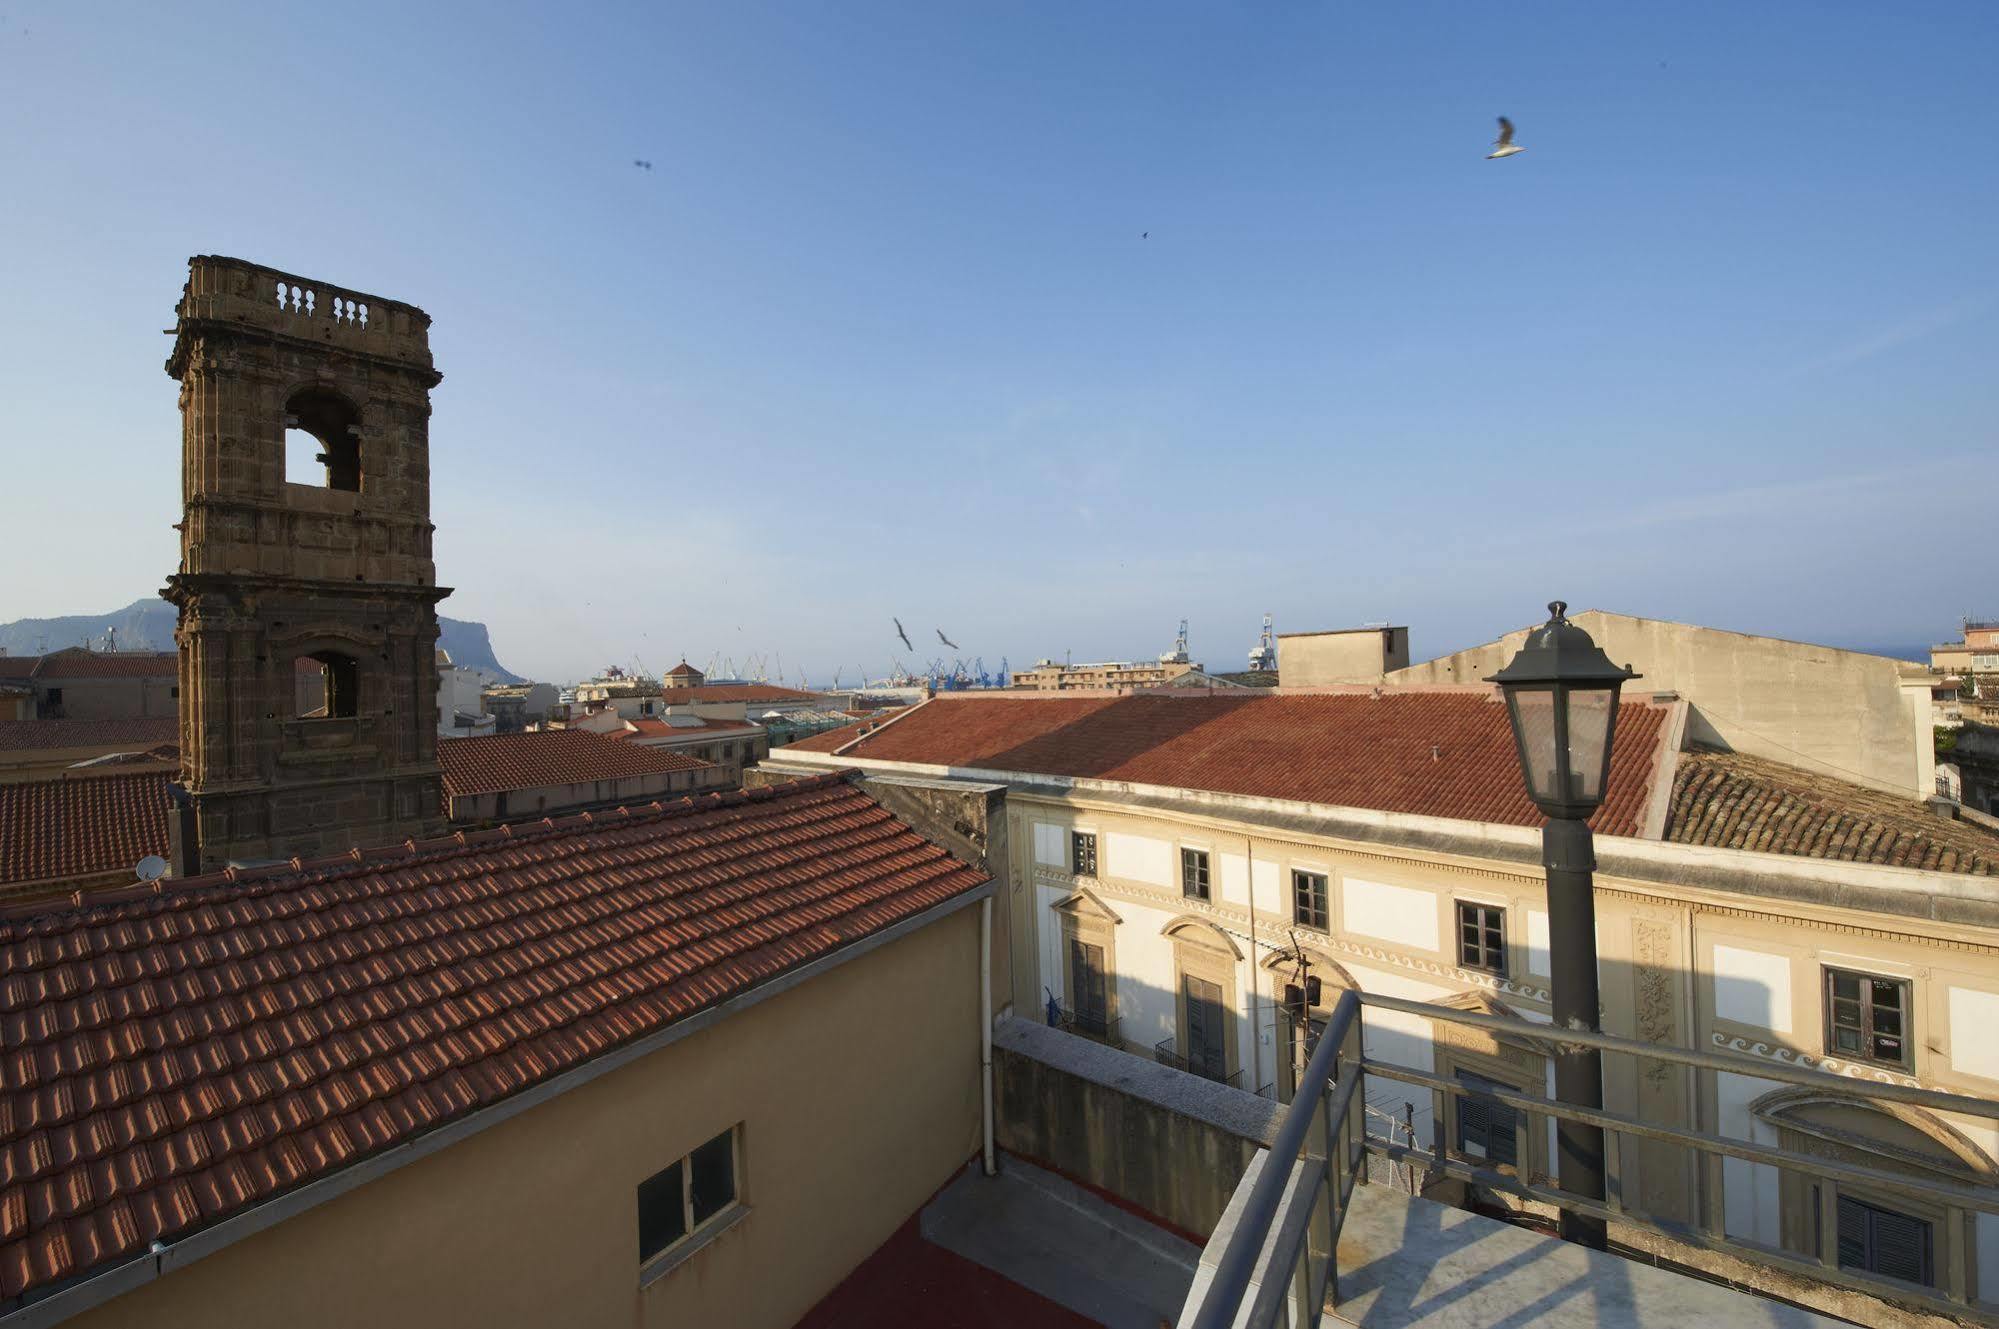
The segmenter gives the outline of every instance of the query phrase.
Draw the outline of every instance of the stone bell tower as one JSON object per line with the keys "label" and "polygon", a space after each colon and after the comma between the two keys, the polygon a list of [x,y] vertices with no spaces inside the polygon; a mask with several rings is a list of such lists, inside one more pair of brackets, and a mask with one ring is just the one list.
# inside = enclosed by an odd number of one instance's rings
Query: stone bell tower
{"label": "stone bell tower", "polygon": [[[180,566],[161,594],[178,608],[181,755],[173,867],[179,873],[392,843],[439,832],[444,824],[437,757],[436,603],[450,592],[435,584],[429,504],[428,391],[440,381],[427,344],[428,317],[421,310],[229,258],[193,257],[166,371],[181,383],[183,512]],[[286,430],[308,433],[321,448],[309,475],[286,474]]]}

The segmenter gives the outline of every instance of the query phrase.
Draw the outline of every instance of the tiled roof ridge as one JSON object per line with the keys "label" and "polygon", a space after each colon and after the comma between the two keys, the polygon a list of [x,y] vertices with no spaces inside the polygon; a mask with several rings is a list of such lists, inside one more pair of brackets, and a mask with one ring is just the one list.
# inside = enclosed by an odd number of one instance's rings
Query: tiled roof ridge
{"label": "tiled roof ridge", "polygon": [[355,848],[336,854],[247,867],[232,866],[189,878],[162,878],[144,885],[81,893],[84,898],[52,909],[50,901],[0,905],[0,945],[16,935],[12,925],[59,919],[98,909],[149,900],[171,904],[178,898],[206,892],[205,900],[244,898],[242,893],[216,898],[215,887],[253,887],[310,875],[315,883],[337,881],[346,876],[397,863],[450,860],[499,843],[532,843],[584,830],[623,830],[660,821],[796,796],[851,780],[858,772],[850,768],[763,788],[720,791],[530,821],[514,822],[478,831],[461,831],[423,840],[409,839],[397,845]]}
{"label": "tiled roof ridge", "polygon": [[0,928],[0,1304],[185,1236],[488,1108],[946,904],[989,880],[919,834],[842,772],[778,787],[685,800],[660,811],[562,818],[573,840],[538,830],[449,837],[445,852],[369,859],[362,879],[339,886],[357,858],[338,855],[324,872],[235,883],[227,873],[205,894],[182,891],[124,907],[87,909]]}
{"label": "tiled roof ridge", "polygon": [[[1882,810],[1842,802],[1839,790],[1812,787],[1810,780],[1831,781],[1806,771],[1717,749],[1697,747],[1688,750],[1674,780],[1666,839],[1676,842],[1740,848],[1752,851],[1982,875],[1999,875],[1999,838],[1990,853],[1937,838],[1964,829],[1959,823],[1939,821],[1934,827],[1915,821],[1898,825]],[[1866,801],[1877,792],[1855,785],[1850,796]],[[1912,819],[1930,815],[1912,803],[1905,814]]]}
{"label": "tiled roof ridge", "polygon": [[[312,986],[316,1000],[265,1003],[217,1014],[217,1002],[269,987],[270,977],[259,975],[256,952],[220,957],[205,969],[177,974],[161,1006],[203,1014],[174,1020],[176,1039],[128,1047],[119,1066],[99,1067],[87,1094],[40,1088],[25,1133],[71,1124],[204,1076],[246,1072],[262,1091],[225,1102],[204,1102],[174,1133],[196,1128],[295,1092],[282,1066],[305,1039],[285,1040],[276,1025],[344,1024],[315,1018],[336,1005],[365,1013],[365,1038],[348,1026],[351,1041],[335,1048],[321,1069],[339,1077],[364,1062],[401,1056],[412,1047],[440,1038],[463,1043],[412,1080],[417,1088],[494,1052],[469,1032],[498,1027],[509,1047],[526,1040],[505,1028],[511,1013],[544,997],[543,987],[557,980],[571,998],[565,1018],[549,1021],[534,1037],[558,1034],[625,995],[625,977],[655,961],[625,950],[628,937],[656,927],[643,913],[651,902],[637,885],[572,902],[600,930],[623,923],[626,936],[586,945],[558,932],[566,920],[550,919],[538,934],[524,934],[518,917],[496,914],[456,952],[427,966],[372,963],[399,947],[390,927],[374,925],[379,943],[372,952],[325,954],[315,966],[285,968],[286,981]],[[122,1026],[126,1017],[90,992],[0,1011],[8,1046],[29,1055]],[[821,928],[868,906],[863,900],[836,909],[801,893],[807,881],[766,878],[753,899],[724,899],[721,907],[751,912],[753,921],[783,912],[808,913]],[[5,1183],[16,1184],[168,1134],[163,1131],[139,1140],[102,1138],[62,1163],[0,1157]],[[933,844],[921,858],[892,851],[846,867],[848,872],[883,864],[933,880],[962,866]],[[535,966],[472,983],[470,971],[520,947],[526,941],[552,948]],[[697,940],[678,978],[693,977],[738,955],[705,954]],[[896,834],[894,815],[874,803],[876,844]],[[12,1079],[26,1089],[50,1078],[46,1063]],[[698,936],[697,921],[708,911],[692,911],[673,920],[673,928]],[[378,1096],[362,1083],[347,1108]],[[407,985],[434,978],[421,1000]],[[421,915],[397,920],[421,932]],[[732,878],[702,884],[715,893]],[[527,896],[535,887],[523,884],[514,895]]]}

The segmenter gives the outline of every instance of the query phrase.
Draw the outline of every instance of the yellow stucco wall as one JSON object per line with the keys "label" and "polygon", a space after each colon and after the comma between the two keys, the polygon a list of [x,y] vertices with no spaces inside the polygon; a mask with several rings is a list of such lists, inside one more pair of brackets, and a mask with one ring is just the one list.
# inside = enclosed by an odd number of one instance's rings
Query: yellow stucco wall
{"label": "yellow stucco wall", "polygon": [[[284,1329],[391,1329],[401,1326],[585,1326],[786,1329],[878,1246],[977,1150],[979,1125],[978,908],[975,904],[668,1047],[69,1321],[80,1329],[212,1329],[216,1326],[280,1326]],[[635,1189],[643,1179],[735,1123],[743,1123],[741,1196],[751,1213],[679,1267],[641,1289]]]}

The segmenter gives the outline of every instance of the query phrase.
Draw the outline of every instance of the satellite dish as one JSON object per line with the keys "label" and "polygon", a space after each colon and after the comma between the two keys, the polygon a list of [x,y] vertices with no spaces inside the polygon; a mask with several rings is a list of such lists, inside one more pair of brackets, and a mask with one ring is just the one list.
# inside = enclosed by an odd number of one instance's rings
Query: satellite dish
{"label": "satellite dish", "polygon": [[135,873],[138,881],[142,883],[152,882],[166,875],[170,866],[167,859],[157,854],[144,856],[135,866]]}

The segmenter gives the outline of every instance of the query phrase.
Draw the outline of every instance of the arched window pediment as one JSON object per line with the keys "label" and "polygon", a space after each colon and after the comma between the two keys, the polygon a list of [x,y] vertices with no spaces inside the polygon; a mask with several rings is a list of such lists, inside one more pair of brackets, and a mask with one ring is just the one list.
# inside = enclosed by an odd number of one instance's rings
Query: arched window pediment
{"label": "arched window pediment", "polygon": [[1161,929],[1161,935],[1198,946],[1204,949],[1226,954],[1234,960],[1243,960],[1243,953],[1229,934],[1210,920],[1191,914],[1184,914],[1173,917]]}
{"label": "arched window pediment", "polygon": [[1908,1104],[1880,1101],[1834,1089],[1796,1086],[1767,1093],[1749,1104],[1752,1115],[1780,1130],[1793,1131],[1828,1145],[1859,1151],[1891,1164],[1945,1176],[1955,1180],[1991,1183],[1999,1173],[1991,1156],[1951,1124],[1930,1111]]}

